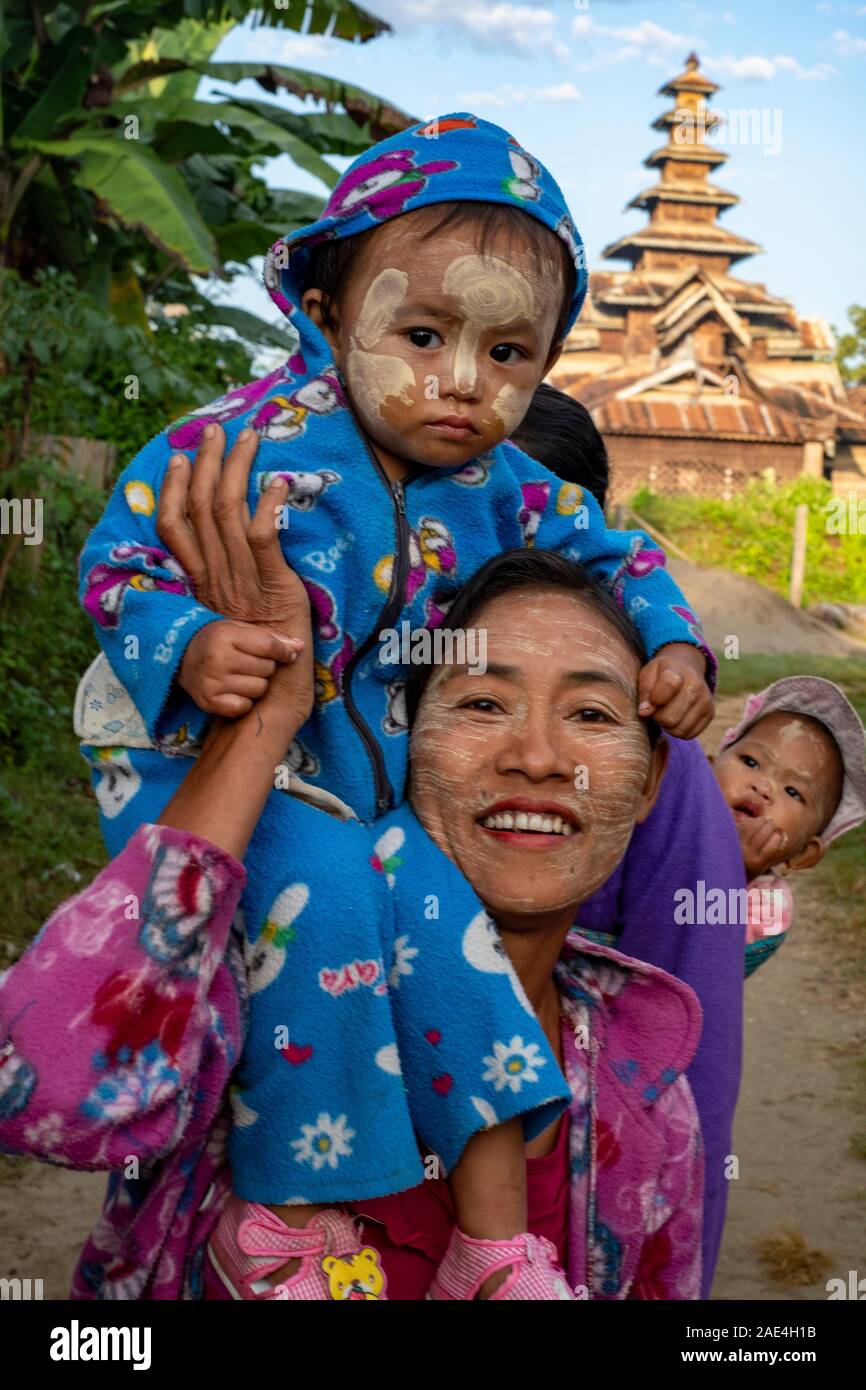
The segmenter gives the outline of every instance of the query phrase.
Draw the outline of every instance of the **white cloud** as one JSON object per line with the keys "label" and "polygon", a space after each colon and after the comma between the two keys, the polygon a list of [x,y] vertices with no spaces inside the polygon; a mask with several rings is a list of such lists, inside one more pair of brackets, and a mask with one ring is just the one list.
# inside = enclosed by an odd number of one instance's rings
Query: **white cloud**
{"label": "white cloud", "polygon": [[[283,64],[309,63],[329,58],[344,51],[344,44],[339,40],[320,35],[291,34],[282,38],[276,57],[277,62]],[[267,33],[262,29],[262,58],[274,62],[274,30]]]}
{"label": "white cloud", "polygon": [[430,0],[377,0],[374,11],[393,25],[397,34],[406,34],[425,28],[440,29],[459,39],[468,37],[477,47],[493,51],[516,53],[526,56],[552,55],[560,59],[569,58],[569,50],[560,37],[561,17],[543,4],[531,3],[513,4],[503,0],[491,4],[484,0],[436,0],[435,6]]}
{"label": "white cloud", "polygon": [[805,68],[793,57],[786,55],[778,55],[773,59],[776,65],[780,70],[790,72],[799,80],[806,81],[823,80],[832,75],[836,75],[837,69],[828,63],[822,62],[811,68]]}
{"label": "white cloud", "polygon": [[569,102],[582,100],[582,95],[572,82],[564,82],[559,84],[536,89],[535,94],[537,100],[549,102]]}
{"label": "white cloud", "polygon": [[851,56],[866,53],[866,39],[852,35],[847,30],[838,30],[833,33],[832,38],[839,53],[844,56]]}
{"label": "white cloud", "polygon": [[620,45],[578,62],[577,71],[590,71],[614,62],[623,62],[637,57],[653,66],[669,68],[678,56],[681,61],[684,53],[694,46],[694,40],[688,36],[673,32],[645,19],[636,25],[614,26],[596,23],[591,16],[580,14],[572,21],[572,33],[578,41],[591,41],[596,38],[615,41]]}
{"label": "white cloud", "polygon": [[555,86],[541,87],[517,87],[511,84],[502,84],[497,91],[476,91],[461,94],[459,101],[465,104],[466,109],[473,110],[488,106],[502,108],[515,104],[531,104],[535,102],[553,102],[557,103],[578,101],[582,100],[581,92],[570,82],[564,82]]}
{"label": "white cloud", "polygon": [[705,65],[711,67],[714,72],[731,78],[743,80],[769,80],[777,73],[776,65],[769,59],[761,55],[749,55],[738,59],[731,55],[724,55],[713,59]]}

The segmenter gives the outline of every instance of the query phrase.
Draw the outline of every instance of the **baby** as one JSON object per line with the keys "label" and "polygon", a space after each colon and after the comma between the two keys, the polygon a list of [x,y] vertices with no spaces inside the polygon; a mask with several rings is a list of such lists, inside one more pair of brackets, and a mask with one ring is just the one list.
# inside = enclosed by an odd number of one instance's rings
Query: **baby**
{"label": "baby", "polygon": [[791,924],[793,905],[790,889],[784,877],[789,871],[812,869],[821,859],[831,842],[866,819],[866,734],[858,714],[837,685],[817,676],[799,676],[782,678],[748,700],[740,723],[725,734],[713,764],[717,779],[738,826],[749,890],[745,972],[747,977],[779,948]]}
{"label": "baby", "polygon": [[[508,132],[463,112],[409,130],[362,155],[341,178],[320,220],[272,247],[264,274],[271,295],[297,331],[300,343],[282,368],[167,427],[128,466],[81,556],[81,594],[108,659],[95,662],[79,691],[77,726],[93,770],[106,843],[117,854],[141,822],[155,821],[184,776],[211,717],[242,715],[263,695],[286,646],[265,630],[267,593],[256,594],[256,624],[234,620],[250,612],[250,591],[228,545],[220,593],[196,600],[196,550],[186,527],[156,529],[157,511],[189,485],[189,454],[197,452],[188,498],[191,514],[217,530],[239,501],[271,507],[285,555],[310,595],[316,658],[316,707],[278,772],[278,786],[378,829],[375,860],[391,888],[392,864],[424,862],[424,893],[443,913],[424,950],[411,957],[416,986],[459,977],[479,1036],[524,1037],[544,1060],[543,1082],[501,1095],[480,1083],[475,1109],[456,1085],[440,1096],[429,1122],[413,1128],[448,1164],[459,1227],[494,1242],[526,1233],[523,1141],[548,1126],[570,1095],[540,1024],[527,1014],[507,979],[466,962],[461,944],[473,915],[454,883],[454,869],[409,816],[400,817],[407,767],[405,669],[394,656],[396,633],[442,627],[457,590],[487,558],[521,545],[558,550],[590,567],[634,619],[651,657],[640,676],[640,712],[682,738],[698,734],[711,717],[713,660],[692,610],[664,570],[664,557],[641,532],[610,532],[591,495],[559,479],[508,442],[579,312],[587,288],[582,245],[555,180]],[[397,1112],[430,1086],[406,1054],[386,1084],[372,1054],[357,1055],[371,1006],[376,1009],[377,1056],[397,1056],[387,981],[400,966],[364,916],[338,911],[303,931],[320,956],[308,975],[292,968],[293,921],[304,904],[293,899],[248,922],[251,1016],[245,1055],[259,1060],[259,1093],[239,1092],[230,1155],[236,1196],[273,1207],[298,1234],[299,1260],[309,1248],[308,1218],[327,1239],[339,1226],[310,1215],[310,1207],[386,1195],[423,1177],[410,1126],[398,1126]],[[276,790],[245,862],[249,873],[277,859],[304,879],[318,845],[298,838],[289,799]],[[314,1126],[316,1093],[356,1136],[320,1164],[299,1139],[280,1147],[281,1162],[258,1163],[254,1122],[303,1135]],[[290,1081],[270,1023],[276,998],[283,1019],[328,1014],[323,1044],[302,1059],[306,1088]],[[308,1262],[287,1286],[290,1298],[328,1297],[327,1282]],[[516,1281],[507,1297],[558,1295],[562,1273],[552,1268],[542,1280]],[[479,1198],[504,1171],[514,1171],[513,1202]],[[220,478],[225,438],[233,448]]]}

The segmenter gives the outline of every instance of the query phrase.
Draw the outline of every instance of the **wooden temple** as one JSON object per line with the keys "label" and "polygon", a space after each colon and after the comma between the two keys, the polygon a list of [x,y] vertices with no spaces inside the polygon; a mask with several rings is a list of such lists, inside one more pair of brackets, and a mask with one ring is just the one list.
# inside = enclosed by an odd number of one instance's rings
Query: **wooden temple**
{"label": "wooden temple", "polygon": [[671,103],[652,124],[667,139],[643,161],[657,177],[627,204],[648,214],[647,224],[607,245],[603,257],[628,263],[629,269],[592,271],[587,302],[548,380],[584,402],[606,440],[612,469],[612,501],[624,500],[643,484],[665,492],[701,492],[727,497],[769,467],[780,482],[803,472],[834,477],[834,488],[866,490],[866,410],[857,393],[847,393],[834,359],[835,344],[829,325],[823,319],[799,317],[791,302],[770,293],[764,285],[739,278],[739,264],[763,248],[721,225],[720,218],[741,200],[714,181],[729,156],[706,139],[724,120],[708,104],[719,88],[701,72],[698,57],[691,53],[682,72],[659,90]]}

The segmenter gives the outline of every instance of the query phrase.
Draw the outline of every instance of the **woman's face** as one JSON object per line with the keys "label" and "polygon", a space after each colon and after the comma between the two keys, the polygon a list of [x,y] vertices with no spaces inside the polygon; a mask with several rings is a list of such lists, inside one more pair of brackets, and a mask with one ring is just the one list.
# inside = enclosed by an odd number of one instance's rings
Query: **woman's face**
{"label": "woman's face", "polygon": [[652,752],[637,707],[638,659],[603,618],[577,596],[561,589],[524,587],[489,601],[471,625],[486,631],[487,669],[482,676],[459,666],[442,666],[433,674],[422,698],[411,739],[411,801],[418,817],[438,846],[454,860],[500,925],[521,925],[511,919],[569,913],[606,880],[624,853],[635,822],[644,819],[654,801],[664,763],[662,749]]}

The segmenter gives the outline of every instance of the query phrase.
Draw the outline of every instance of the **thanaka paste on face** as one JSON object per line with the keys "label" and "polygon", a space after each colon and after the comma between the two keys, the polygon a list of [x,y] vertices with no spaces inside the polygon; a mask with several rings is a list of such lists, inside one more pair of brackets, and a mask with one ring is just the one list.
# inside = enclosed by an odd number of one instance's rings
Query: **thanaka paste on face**
{"label": "thanaka paste on face", "polygon": [[534,298],[529,284],[521,273],[497,257],[470,254],[458,257],[449,264],[443,278],[443,291],[457,300],[465,316],[455,349],[452,367],[453,380],[457,390],[463,392],[474,390],[478,373],[478,357],[480,341],[492,329],[504,327],[521,318],[532,322],[534,315]]}
{"label": "thanaka paste on face", "polygon": [[[416,813],[435,842],[456,862],[492,913],[525,918],[529,929],[542,914],[573,912],[609,875],[625,851],[640,804],[651,757],[645,730],[636,713],[637,699],[625,713],[622,695],[608,698],[601,686],[594,688],[591,702],[610,709],[614,723],[588,728],[567,715],[571,701],[560,681],[563,667],[599,671],[627,681],[632,663],[636,687],[638,663],[615,632],[577,597],[559,591],[522,588],[490,602],[472,623],[487,630],[488,662],[521,668],[524,677],[506,686],[507,714],[475,723],[452,707],[474,698],[491,695],[483,676],[461,679],[458,696],[449,694],[449,668],[438,668],[427,685],[411,737],[411,797]],[[546,851],[531,851],[492,837],[476,823],[488,807],[515,795],[558,803],[577,816],[582,830]],[[589,787],[575,788],[575,768],[586,765]]]}
{"label": "thanaka paste on face", "polygon": [[350,343],[347,366],[353,391],[373,412],[381,417],[383,405],[388,398],[396,397],[407,405],[412,405],[415,376],[408,364],[398,356],[371,352],[386,331],[396,310],[405,298],[409,277],[405,272],[391,267],[381,271],[369,285]]}

